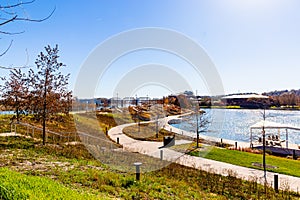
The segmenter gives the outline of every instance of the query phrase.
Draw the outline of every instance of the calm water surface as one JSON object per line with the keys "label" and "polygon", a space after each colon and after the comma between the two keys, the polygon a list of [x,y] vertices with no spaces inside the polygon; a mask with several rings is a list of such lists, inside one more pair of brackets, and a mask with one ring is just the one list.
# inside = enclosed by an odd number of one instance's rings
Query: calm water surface
{"label": "calm water surface", "polygon": [[14,111],[0,111],[0,115],[10,114],[14,114]]}
{"label": "calm water surface", "polygon": [[[205,109],[207,118],[210,122],[206,131],[200,134],[207,135],[227,139],[249,142],[250,132],[250,126],[262,120],[263,120],[263,110],[233,109]],[[300,127],[300,111],[288,111],[266,110],[266,120],[279,123],[288,124],[296,127]],[[195,115],[190,117],[186,118],[179,124],[175,124],[172,126],[188,131],[195,132],[195,123],[196,119]],[[290,143],[300,144],[300,131],[289,130],[289,139]],[[276,130],[266,130],[266,132],[272,134],[272,133],[276,134],[280,133],[282,140],[286,139],[285,138],[285,130]],[[259,135],[261,131],[256,129],[253,134]]]}

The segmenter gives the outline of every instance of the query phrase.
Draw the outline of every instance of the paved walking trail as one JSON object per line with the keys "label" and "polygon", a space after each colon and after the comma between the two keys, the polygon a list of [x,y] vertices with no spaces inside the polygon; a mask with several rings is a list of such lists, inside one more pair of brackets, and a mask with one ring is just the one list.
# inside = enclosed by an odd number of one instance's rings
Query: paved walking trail
{"label": "paved walking trail", "polygon": [[[234,165],[217,161],[207,159],[199,157],[190,156],[167,148],[163,148],[163,159],[187,166],[212,172],[226,176],[229,170],[233,171],[237,177],[246,180],[252,179],[256,177],[259,183],[264,184],[264,173],[262,170],[258,170]],[[119,142],[123,147],[124,150],[132,152],[137,152],[148,155],[153,157],[160,158],[160,151],[162,150],[158,148],[163,146],[163,142],[159,142],[141,141],[133,139],[129,137],[122,133],[123,128],[135,124],[134,123],[130,124],[126,124],[115,127],[109,130],[108,134],[111,139],[115,141],[119,138]],[[279,174],[279,184],[282,189],[286,189],[287,182],[289,185],[289,189],[296,192],[300,191],[300,178],[295,177],[281,174]],[[173,132],[184,135],[195,136],[195,133],[184,131],[170,126],[167,122],[172,119],[178,118],[180,116],[170,116],[159,120],[165,124],[165,129],[170,130],[170,127]],[[275,173],[267,172],[267,182],[273,185]],[[242,142],[238,142],[238,147],[249,147],[249,143]],[[220,141],[220,139],[200,135],[202,138],[211,140],[216,141]],[[175,144],[187,143],[191,141],[180,140],[176,140]],[[224,143],[235,144],[235,141],[229,140],[223,140]]]}

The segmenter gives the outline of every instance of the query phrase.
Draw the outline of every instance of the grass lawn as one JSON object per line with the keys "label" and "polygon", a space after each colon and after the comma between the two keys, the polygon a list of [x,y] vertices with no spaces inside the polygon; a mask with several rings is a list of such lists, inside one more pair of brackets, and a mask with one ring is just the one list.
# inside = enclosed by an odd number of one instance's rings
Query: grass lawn
{"label": "grass lawn", "polygon": [[110,198],[106,198],[105,195],[98,195],[92,194],[88,192],[81,191],[69,188],[60,183],[53,180],[49,178],[44,177],[40,177],[22,174],[11,170],[7,168],[0,168],[0,199],[71,199],[98,199],[96,198],[103,199],[112,199]]}
{"label": "grass lawn", "polygon": [[[204,157],[210,159],[228,163],[232,164],[246,167],[251,168],[262,169],[264,168],[252,166],[252,163],[262,163],[262,154],[256,154],[252,153],[226,149],[220,148],[215,147],[210,149],[206,152],[207,151],[192,151],[188,154],[195,156],[200,156],[204,155]],[[277,167],[278,168],[267,168],[268,171],[295,176],[300,177],[300,161],[298,160],[294,160],[270,155],[266,155],[266,164],[269,165]]]}

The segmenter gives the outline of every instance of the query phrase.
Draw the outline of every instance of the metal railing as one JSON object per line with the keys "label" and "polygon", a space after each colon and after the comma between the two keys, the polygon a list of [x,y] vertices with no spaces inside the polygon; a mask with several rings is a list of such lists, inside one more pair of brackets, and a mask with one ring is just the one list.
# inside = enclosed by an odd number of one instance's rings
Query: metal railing
{"label": "metal railing", "polygon": [[[87,145],[93,145],[100,146],[107,149],[112,149],[116,148],[115,144],[109,139],[106,136],[102,135],[92,135],[88,133],[79,131],[75,132],[60,132],[60,133],[48,130],[46,130],[46,142],[48,143],[52,143],[56,144],[60,143],[81,142]],[[11,121],[3,121],[2,125],[6,124],[5,125],[6,127],[4,131],[1,132],[6,133],[12,133],[16,135],[22,135],[26,137],[30,137],[38,140],[42,140],[42,136],[43,130],[41,127],[38,127],[27,123],[21,122],[15,122],[11,123]]]}
{"label": "metal railing", "polygon": [[[42,139],[42,137],[43,129],[27,123],[19,122],[13,122],[12,124],[11,122],[10,132],[17,134],[23,134],[21,135],[29,136],[36,139]],[[67,142],[80,141],[80,139],[77,133],[72,132],[68,132],[58,133],[53,131],[47,130],[46,131],[46,142],[56,143]]]}

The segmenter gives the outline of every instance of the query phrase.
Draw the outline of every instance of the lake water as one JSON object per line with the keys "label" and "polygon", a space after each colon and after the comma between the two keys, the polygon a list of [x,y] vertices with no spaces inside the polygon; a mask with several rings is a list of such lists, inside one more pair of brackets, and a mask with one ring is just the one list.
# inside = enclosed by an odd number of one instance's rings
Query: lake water
{"label": "lake water", "polygon": [[[263,120],[263,110],[233,109],[203,109],[207,112],[205,114],[210,122],[208,126],[205,131],[200,134],[205,135],[221,138],[239,141],[250,142],[250,126],[262,120]],[[266,120],[279,123],[288,124],[296,127],[300,127],[300,111],[269,110],[266,110]],[[191,116],[184,119],[180,124],[173,124],[172,126],[191,132],[195,132],[196,116]],[[300,131],[289,130],[289,143],[300,144]],[[271,133],[277,134],[279,131],[283,141],[285,138],[285,129],[280,130],[272,129],[270,130],[266,130],[266,134]],[[261,130],[253,130],[254,134],[258,136],[261,132]]]}
{"label": "lake water", "polygon": [[0,115],[10,114],[14,114],[14,111],[0,111]]}

